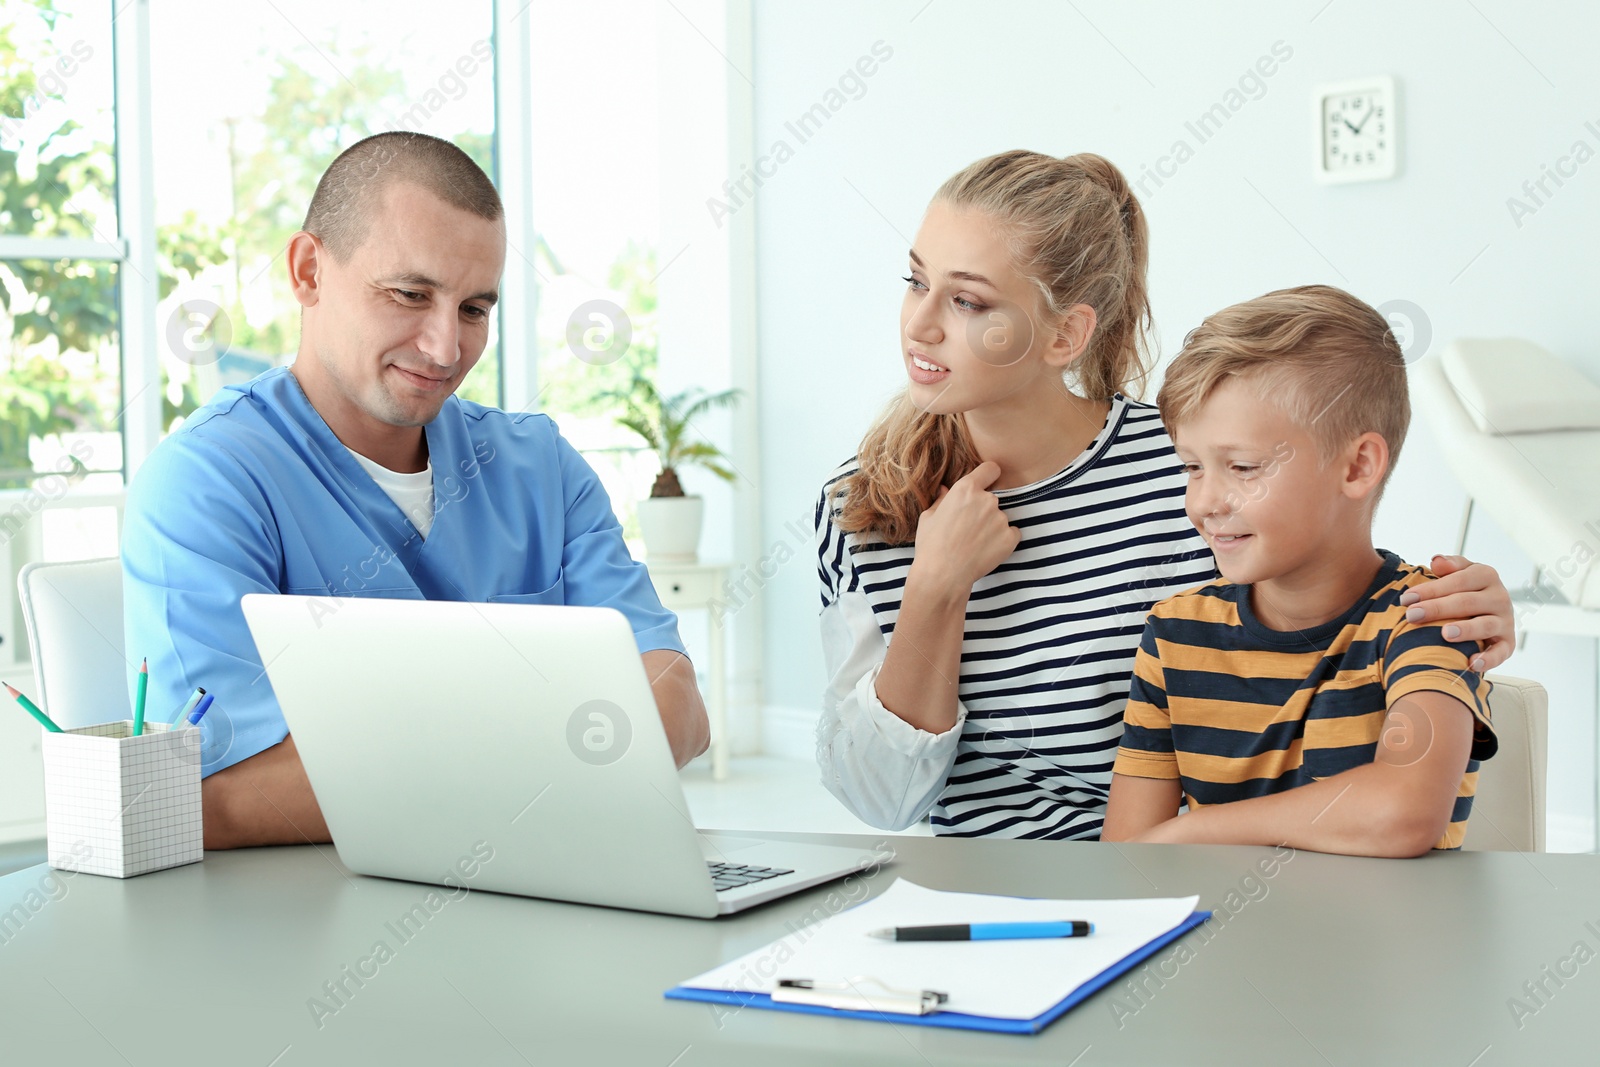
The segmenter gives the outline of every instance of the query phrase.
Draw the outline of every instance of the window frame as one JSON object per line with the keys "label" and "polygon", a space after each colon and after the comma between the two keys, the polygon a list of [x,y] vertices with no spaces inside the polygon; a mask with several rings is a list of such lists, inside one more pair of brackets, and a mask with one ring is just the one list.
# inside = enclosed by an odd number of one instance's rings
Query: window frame
{"label": "window frame", "polygon": [[151,81],[149,76],[150,28],[148,0],[137,0],[112,16],[115,132],[114,154],[119,235],[124,257],[118,273],[121,386],[120,426],[123,438],[124,488],[160,440],[161,418],[160,355],[156,310],[159,299],[159,268],[157,260],[153,176]]}

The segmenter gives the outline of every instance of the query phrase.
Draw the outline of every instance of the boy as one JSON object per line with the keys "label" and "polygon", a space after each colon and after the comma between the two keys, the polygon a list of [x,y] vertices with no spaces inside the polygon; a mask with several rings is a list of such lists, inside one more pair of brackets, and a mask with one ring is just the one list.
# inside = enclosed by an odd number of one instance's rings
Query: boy
{"label": "boy", "polygon": [[1148,618],[1136,663],[1104,828],[1104,840],[1268,844],[1359,855],[1406,856],[1461,846],[1480,761],[1493,755],[1497,743],[1489,723],[1488,683],[1468,666],[1477,644],[1450,640],[1438,625],[1408,622],[1406,590],[1432,575],[1371,544],[1372,514],[1410,421],[1405,364],[1387,323],[1374,309],[1337,288],[1309,286],[1275,292],[1216,313],[1190,334],[1167,374],[1156,403],[1189,477],[1186,512],[1212,547],[1222,579],[1158,602]]}

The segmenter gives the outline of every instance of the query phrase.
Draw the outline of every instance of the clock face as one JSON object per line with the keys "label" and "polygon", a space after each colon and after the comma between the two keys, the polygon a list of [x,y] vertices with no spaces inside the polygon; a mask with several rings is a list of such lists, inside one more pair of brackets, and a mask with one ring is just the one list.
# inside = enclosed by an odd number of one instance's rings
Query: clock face
{"label": "clock face", "polygon": [[1321,97],[1320,136],[1321,146],[1320,169],[1327,178],[1338,180],[1390,177],[1395,171],[1397,139],[1392,91],[1381,85],[1351,87],[1326,93]]}
{"label": "clock face", "polygon": [[1323,102],[1324,120],[1324,165],[1330,170],[1375,168],[1389,158],[1391,141],[1385,94],[1374,89],[1325,97]]}

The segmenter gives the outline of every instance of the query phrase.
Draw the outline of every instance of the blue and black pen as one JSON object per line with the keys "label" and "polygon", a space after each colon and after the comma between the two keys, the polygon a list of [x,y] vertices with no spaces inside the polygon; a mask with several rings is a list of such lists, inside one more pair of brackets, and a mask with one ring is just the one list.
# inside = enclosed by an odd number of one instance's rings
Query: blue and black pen
{"label": "blue and black pen", "polygon": [[189,715],[203,698],[206,694],[204,687],[197,687],[185,703],[171,719],[169,724],[174,728],[178,728],[187,721]]}
{"label": "blue and black pen", "polygon": [[892,941],[956,941],[1084,937],[1094,933],[1094,923],[1085,921],[952,924],[884,928],[867,932],[869,936]]}

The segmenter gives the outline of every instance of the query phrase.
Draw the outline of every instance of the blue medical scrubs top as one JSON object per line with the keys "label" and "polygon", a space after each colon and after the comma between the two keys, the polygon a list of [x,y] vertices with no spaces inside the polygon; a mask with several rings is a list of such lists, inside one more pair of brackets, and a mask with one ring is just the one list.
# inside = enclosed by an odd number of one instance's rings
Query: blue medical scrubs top
{"label": "blue medical scrubs top", "polygon": [[544,414],[508,413],[451,397],[425,431],[434,480],[435,520],[426,540],[325,424],[287,368],[276,368],[243,385],[227,387],[156,448],[129,487],[122,547],[126,645],[130,657],[149,657],[148,714],[164,722],[198,685],[217,696],[203,722],[203,773],[208,775],[282,742],[288,731],[240,609],[240,597],[252,592],[613,607],[629,619],[639,650],[684,650],[674,614],[662,607],[643,565],[631,559],[607,495],[592,469]]}

